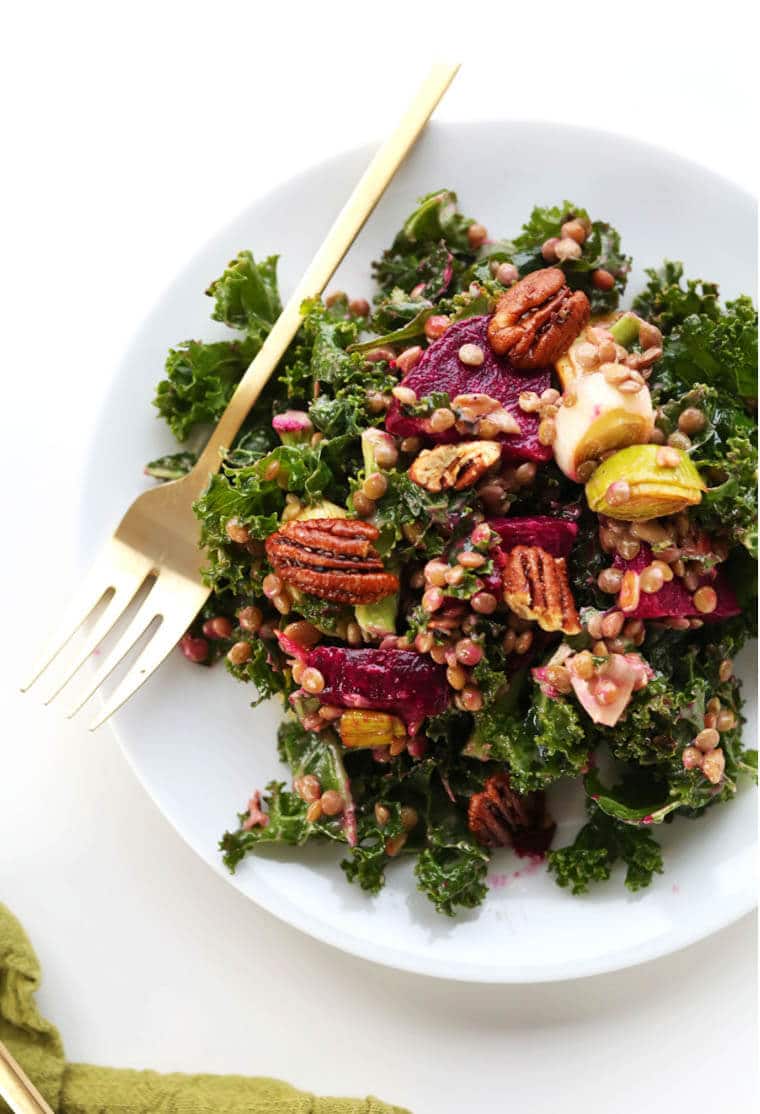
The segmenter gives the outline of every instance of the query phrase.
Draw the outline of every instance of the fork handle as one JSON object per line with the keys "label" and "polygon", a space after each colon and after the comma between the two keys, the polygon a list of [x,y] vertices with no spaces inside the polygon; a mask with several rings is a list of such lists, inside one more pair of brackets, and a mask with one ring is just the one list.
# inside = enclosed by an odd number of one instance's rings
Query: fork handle
{"label": "fork handle", "polygon": [[436,64],[431,69],[409,108],[396,129],[376,154],[350,196],[258,353],[245,373],[193,470],[193,476],[203,488],[210,474],[219,470],[222,450],[230,447],[245,418],[280,361],[301,324],[300,308],[304,299],[320,295],[378,202],[459,69],[459,65]]}
{"label": "fork handle", "polygon": [[52,1110],[28,1078],[20,1066],[10,1053],[5,1045],[0,1040],[0,1095],[16,1114],[53,1114]]}

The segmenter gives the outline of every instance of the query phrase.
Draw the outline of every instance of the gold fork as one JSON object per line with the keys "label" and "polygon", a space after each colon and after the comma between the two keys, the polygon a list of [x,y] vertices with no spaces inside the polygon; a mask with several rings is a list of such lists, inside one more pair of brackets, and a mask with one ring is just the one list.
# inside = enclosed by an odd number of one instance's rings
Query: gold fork
{"label": "gold fork", "polygon": [[187,476],[143,492],[132,504],[101,552],[80,590],[22,688],[25,692],[41,675],[96,608],[105,601],[104,608],[64,667],[62,679],[48,701],[56,697],[109,633],[147,581],[151,581],[148,594],[111,651],[97,669],[69,715],[76,714],[157,619],[160,625],[90,727],[94,731],[131,697],[173,649],[210,593],[200,578],[204,556],[198,545],[199,528],[191,507],[221,464],[222,451],[230,446],[246,416],[298,330],[302,300],[321,294],[456,74],[459,65],[434,65],[398,126],[371,161],[239,385],[196,465]]}
{"label": "gold fork", "polygon": [[51,1108],[31,1082],[5,1045],[0,1040],[0,1096],[16,1114],[53,1114]]}

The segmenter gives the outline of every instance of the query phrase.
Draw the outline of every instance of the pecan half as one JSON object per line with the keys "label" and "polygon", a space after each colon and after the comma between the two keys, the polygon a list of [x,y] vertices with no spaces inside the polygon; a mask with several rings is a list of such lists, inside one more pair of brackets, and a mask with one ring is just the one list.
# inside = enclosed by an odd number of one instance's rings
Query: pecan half
{"label": "pecan half", "polygon": [[501,458],[501,445],[492,441],[472,441],[455,444],[445,444],[421,452],[413,462],[408,473],[414,483],[433,493],[452,488],[460,490],[473,486],[489,468],[493,467]]}
{"label": "pecan half", "polygon": [[307,593],[334,602],[350,604],[371,604],[398,591],[398,578],[385,570],[373,543],[379,536],[379,530],[369,523],[351,518],[337,519],[292,520],[268,537],[265,544],[267,556],[275,572],[282,580]]}
{"label": "pecan half", "polygon": [[488,778],[482,791],[473,795],[468,803],[468,826],[479,843],[492,848],[514,845],[515,849],[523,853],[543,853],[551,843],[555,827],[545,810],[545,798],[543,792],[532,792],[522,795],[516,793],[511,787],[509,775],[504,771]]}
{"label": "pecan half", "polygon": [[517,369],[543,368],[553,363],[566,351],[589,321],[591,305],[583,291],[571,291],[566,282],[562,270],[558,268],[546,268],[531,273],[500,296],[487,331],[488,338],[492,348],[497,354],[506,356]]}
{"label": "pecan half", "polygon": [[562,631],[567,634],[580,634],[581,628],[575,603],[569,583],[565,558],[553,556],[540,547],[517,546],[508,552],[502,575],[505,601],[512,611],[524,619],[536,620],[542,629],[548,631]]}

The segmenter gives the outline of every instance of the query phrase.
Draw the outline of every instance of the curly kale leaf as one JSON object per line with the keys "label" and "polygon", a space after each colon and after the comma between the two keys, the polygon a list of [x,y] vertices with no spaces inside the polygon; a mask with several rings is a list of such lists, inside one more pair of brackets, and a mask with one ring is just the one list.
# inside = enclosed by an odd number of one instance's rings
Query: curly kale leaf
{"label": "curly kale leaf", "polygon": [[[249,589],[250,553],[230,542],[225,527],[230,518],[236,518],[248,528],[252,538],[263,539],[277,529],[285,502],[285,490],[296,494],[306,503],[315,503],[326,498],[338,503],[344,502],[347,492],[347,469],[358,466],[348,448],[352,438],[338,438],[315,445],[282,445],[250,464],[237,467],[230,461],[226,461],[220,473],[212,476],[205,492],[195,504],[195,512],[201,523],[201,544],[208,550],[209,564],[204,573],[206,580],[218,594],[230,591],[240,593]],[[277,478],[267,478],[269,467],[276,462],[278,466]]]}
{"label": "curly kale leaf", "polygon": [[310,837],[312,827],[306,820],[307,805],[297,794],[285,790],[284,783],[272,782],[267,785],[263,803],[268,820],[265,826],[256,826],[246,831],[242,826],[246,821],[247,813],[239,814],[240,826],[238,830],[225,832],[218,845],[223,854],[223,862],[232,873],[246,855],[263,843],[278,843],[296,846],[302,845]]}
{"label": "curly kale leaf", "polygon": [[145,474],[161,481],[168,481],[180,478],[188,473],[196,463],[197,457],[196,453],[186,451],[165,455],[150,462],[144,468]]}
{"label": "curly kale leaf", "polygon": [[400,287],[396,287],[387,295],[378,301],[370,323],[370,329],[374,335],[369,343],[364,343],[363,348],[380,346],[397,340],[405,342],[411,339],[424,334],[424,323],[428,316],[434,312],[434,306],[430,300],[419,296],[412,297]]}
{"label": "curly kale leaf", "polygon": [[289,395],[302,397],[309,408],[309,416],[316,429],[329,438],[358,434],[369,425],[377,423],[382,418],[368,409],[368,392],[389,393],[397,380],[389,374],[385,362],[368,363],[356,349],[360,326],[356,318],[347,319],[338,313],[335,306],[328,307],[316,300],[304,302],[302,334],[303,339],[292,367],[285,374]]}
{"label": "curly kale leaf", "polygon": [[682,263],[664,259],[661,269],[647,268],[648,282],[646,288],[633,302],[633,310],[643,318],[655,325],[667,336],[690,316],[697,315],[716,320],[720,315],[718,285],[701,280],[687,280],[686,287],[682,285],[684,270]]}
{"label": "curly kale leaf", "polygon": [[246,854],[265,842],[299,846],[314,836],[345,843],[347,837],[346,817],[353,814],[353,801],[339,746],[331,732],[317,734],[305,731],[296,721],[284,721],[278,732],[278,751],[282,760],[290,766],[294,777],[309,773],[318,777],[324,789],[336,789],[347,803],[342,817],[324,818],[312,823],[306,819],[307,803],[294,792],[287,791],[281,781],[268,784],[262,807],[266,817],[266,822],[246,829],[244,825],[248,814],[244,812],[239,815],[241,825],[237,831],[224,833],[219,845],[226,865],[232,872]]}
{"label": "curly kale leaf", "polygon": [[246,638],[251,648],[251,655],[247,661],[239,665],[234,665],[227,660],[227,670],[240,681],[253,684],[258,695],[252,703],[252,708],[277,694],[286,695],[293,686],[289,684],[283,671],[274,667],[272,663],[270,650],[261,638]]}
{"label": "curly kale leaf", "polygon": [[352,366],[361,366],[361,361],[347,351],[359,336],[359,326],[356,319],[347,319],[335,312],[318,300],[307,300],[302,307],[304,336],[311,344],[310,366],[313,382],[319,385],[340,382]]}
{"label": "curly kale leaf", "polygon": [[221,277],[213,282],[206,292],[216,299],[212,317],[244,332],[245,338],[207,343],[196,340],[186,341],[169,351],[165,365],[165,378],[158,384],[154,404],[179,441],[183,441],[199,426],[216,423],[224,411],[238,382],[261,346],[281,310],[276,274],[276,257],[272,257],[257,265],[249,251],[242,251],[230,264]]}
{"label": "curly kale leaf", "polygon": [[379,347],[394,344],[402,344],[406,345],[425,336],[424,327],[429,317],[436,312],[436,307],[429,303],[416,301],[416,313],[403,323],[381,335],[373,336],[368,340],[353,346],[352,350],[358,352],[367,352]]}
{"label": "curly kale leaf", "polygon": [[726,534],[730,540],[743,545],[754,559],[758,557],[757,493],[758,460],[756,442],[745,437],[730,437],[725,444],[725,451],[723,455],[712,457],[703,464],[709,469],[708,476],[717,472],[725,477],[722,481],[709,487],[693,515],[708,532]]}
{"label": "curly kale leaf", "polygon": [[[441,553],[450,535],[448,525],[451,512],[455,504],[462,502],[457,493],[452,497],[448,492],[432,494],[410,480],[406,472],[394,470],[384,473],[388,484],[386,493],[378,503],[374,521],[381,533],[378,548],[385,554],[405,541],[404,526],[414,531],[413,545],[418,556],[432,557]],[[399,557],[403,556],[403,551],[396,550]]]}
{"label": "curly kale leaf", "polygon": [[212,318],[248,334],[258,350],[282,310],[277,281],[277,256],[270,256],[257,265],[251,252],[244,249],[231,261],[221,276],[210,284],[206,293],[214,299]]}
{"label": "curly kale leaf", "polygon": [[[606,222],[594,221],[589,235],[583,245],[582,256],[578,259],[565,261],[561,266],[570,287],[584,291],[589,298],[593,313],[608,312],[615,309],[625,288],[631,259],[621,252],[619,233]],[[587,211],[566,200],[562,205],[548,208],[535,207],[530,218],[514,241],[512,259],[521,276],[546,266],[540,249],[547,239],[560,236],[563,223],[574,218],[589,220]],[[592,285],[591,274],[598,269],[604,269],[615,276],[615,284],[610,291],[599,291]]]}
{"label": "curly kale leaf", "polygon": [[424,196],[396,236],[392,244],[372,266],[374,275],[383,293],[388,296],[396,287],[408,292],[422,281],[434,293],[443,283],[445,265],[443,251],[451,255],[450,265],[454,276],[475,259],[468,242],[467,230],[473,222],[459,212],[456,194],[448,190],[439,190]]}
{"label": "curly kale leaf", "polygon": [[487,894],[486,877],[490,855],[487,849],[478,844],[467,827],[465,810],[451,800],[438,783],[434,782],[429,797],[426,819],[426,841],[414,867],[419,890],[426,894],[438,912],[452,917],[457,907],[471,909],[481,904]]}
{"label": "curly kale leaf", "polygon": [[349,606],[337,604],[301,592],[293,608],[306,620],[324,634],[334,636],[342,629],[345,636],[345,625],[353,619],[353,611]]}
{"label": "curly kale leaf", "polygon": [[389,818],[381,828],[377,823],[373,812],[361,818],[358,825],[358,842],[351,850],[349,857],[340,864],[349,882],[355,882],[365,891],[374,895],[380,892],[385,883],[385,869],[391,859],[386,850],[386,840],[399,836],[403,831],[399,802],[380,800],[376,803],[384,806]]}
{"label": "curly kale leaf", "polygon": [[648,828],[635,828],[618,822],[592,803],[589,810],[591,816],[570,846],[549,851],[547,858],[548,871],[553,874],[558,885],[568,888],[576,895],[587,892],[591,883],[610,879],[612,865],[621,859],[626,865],[625,885],[634,892],[649,885],[655,873],[663,873],[662,851]]}
{"label": "curly kale leaf", "polygon": [[693,435],[689,452],[708,485],[701,502],[692,512],[693,516],[708,533],[715,533],[727,538],[732,544],[743,545],[757,560],[757,424],[727,391],[700,383],[691,388],[668,397],[667,379],[656,392],[658,407],[657,425],[667,437],[678,428],[678,418],[685,409],[699,409],[706,419],[704,428]]}
{"label": "curly kale leaf", "polygon": [[623,718],[612,728],[598,726],[595,731],[600,740],[607,743],[616,758],[644,766],[671,763],[675,755],[677,766],[680,766],[680,754],[702,727],[706,701],[711,695],[710,683],[704,675],[693,675],[684,684],[659,674],[650,680],[645,689],[634,695]]}
{"label": "curly kale leaf", "polygon": [[349,807],[352,800],[350,792],[349,781],[343,762],[343,748],[338,744],[335,734],[329,730],[318,732],[307,731],[296,719],[286,719],[278,727],[277,747],[280,759],[289,766],[294,778],[307,774],[313,774],[318,778],[323,789],[333,789],[340,792]]}
{"label": "curly kale leaf", "polygon": [[196,427],[214,423],[220,418],[229,401],[236,386],[258,349],[249,339],[208,343],[195,340],[186,341],[169,351],[165,365],[166,378],[159,382],[153,404],[179,441],[184,441]]}
{"label": "curly kale leaf", "polygon": [[657,770],[630,767],[623,775],[619,782],[608,788],[602,782],[596,769],[592,769],[584,776],[584,787],[587,794],[602,812],[623,824],[636,826],[643,825],[647,826],[663,822],[665,818],[685,803],[675,787],[669,785]]}
{"label": "curly kale leaf", "polygon": [[424,893],[434,905],[437,911],[448,916],[454,916],[457,907],[471,909],[481,904],[487,895],[486,877],[489,859],[488,852],[471,839],[463,838],[456,842],[446,842],[436,830],[429,833],[430,844],[419,854],[414,870],[419,890]]}
{"label": "curly kale leaf", "polygon": [[728,304],[718,317],[694,314],[684,319],[667,338],[661,359],[656,366],[656,382],[666,390],[680,383],[687,387],[702,383],[726,393],[730,399],[757,400],[758,320],[757,312],[749,296],[742,296]]}
{"label": "curly kale leaf", "polygon": [[591,744],[576,707],[570,700],[550,699],[531,685],[527,693],[520,689],[526,680],[518,676],[504,695],[496,698],[492,703],[474,716],[475,730],[463,752],[464,756],[508,764],[513,787],[519,794],[539,789],[565,776],[577,776],[587,765]]}

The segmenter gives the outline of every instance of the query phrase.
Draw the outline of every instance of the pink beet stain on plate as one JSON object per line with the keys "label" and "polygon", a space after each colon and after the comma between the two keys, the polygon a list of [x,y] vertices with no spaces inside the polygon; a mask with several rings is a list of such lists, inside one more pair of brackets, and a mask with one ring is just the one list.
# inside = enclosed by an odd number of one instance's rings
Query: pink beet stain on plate
{"label": "pink beet stain on plate", "polygon": [[[460,394],[481,393],[498,400],[520,425],[520,434],[502,435],[502,455],[505,460],[547,461],[552,456],[552,449],[538,441],[538,414],[524,412],[519,405],[519,394],[529,391],[540,394],[551,386],[551,374],[549,369],[524,374],[513,367],[508,359],[496,355],[490,347],[487,336],[488,316],[478,316],[451,325],[443,336],[428,347],[415,367],[402,381],[401,385],[412,389],[419,398],[438,392],[446,392],[452,400]],[[429,419],[404,415],[398,402],[395,398],[386,417],[386,429],[396,437],[423,436],[440,443],[451,443],[463,439],[455,428],[439,433],[431,431]],[[459,349],[465,344],[476,345],[484,353],[483,363],[477,367],[466,365],[459,359]]]}
{"label": "pink beet stain on plate", "polygon": [[526,864],[520,868],[509,873],[496,873],[488,875],[487,881],[490,888],[495,889],[505,888],[518,879],[531,876],[538,872],[545,863],[545,854],[530,853],[525,856]]}

